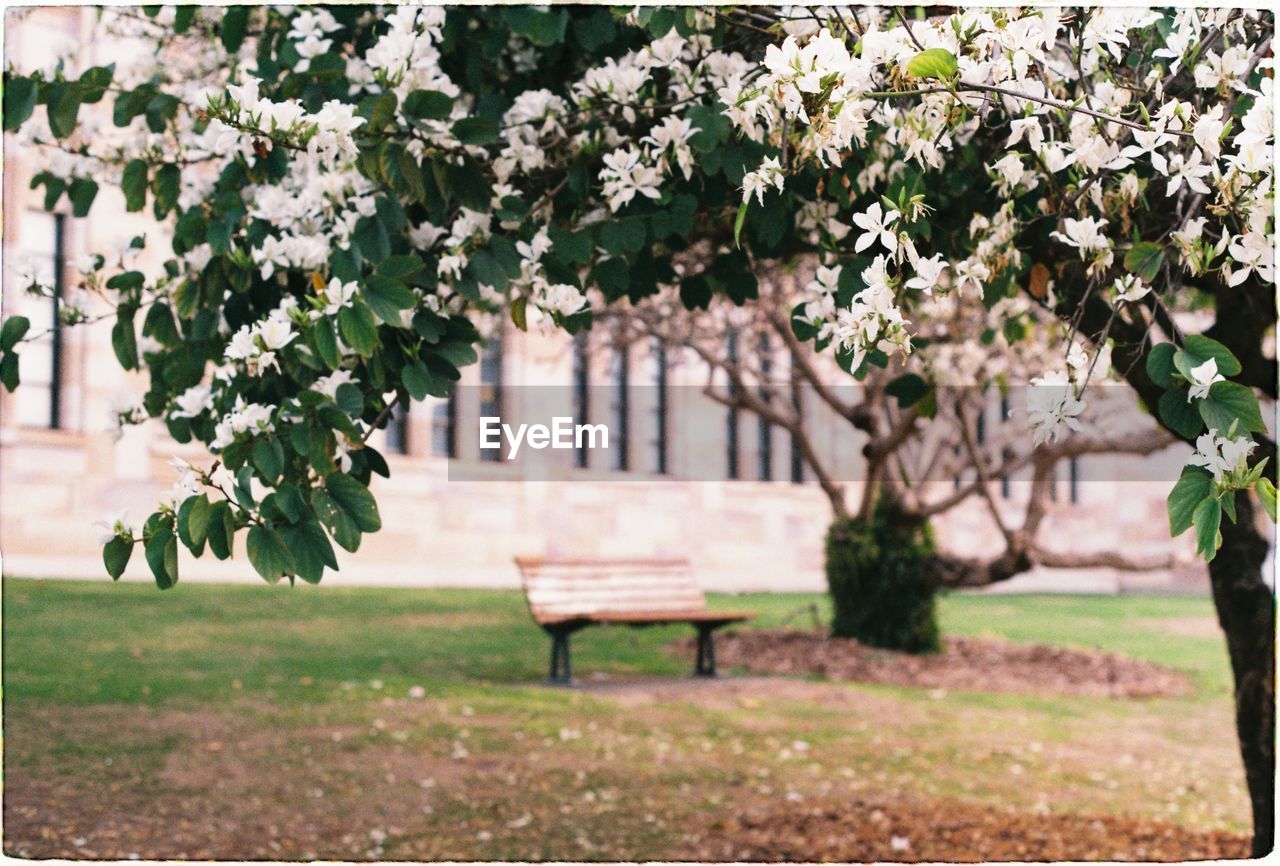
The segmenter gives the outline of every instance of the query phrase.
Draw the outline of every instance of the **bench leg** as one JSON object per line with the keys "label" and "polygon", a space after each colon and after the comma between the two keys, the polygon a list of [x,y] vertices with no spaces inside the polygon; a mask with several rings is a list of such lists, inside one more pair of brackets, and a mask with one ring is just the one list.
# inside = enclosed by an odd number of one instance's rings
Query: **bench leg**
{"label": "bench leg", "polygon": [[572,675],[569,642],[569,632],[560,630],[551,632],[552,645],[549,681],[558,684],[569,684],[572,680]]}
{"label": "bench leg", "polygon": [[712,677],[716,676],[716,664],[714,648],[714,628],[699,626],[698,631],[695,676]]}

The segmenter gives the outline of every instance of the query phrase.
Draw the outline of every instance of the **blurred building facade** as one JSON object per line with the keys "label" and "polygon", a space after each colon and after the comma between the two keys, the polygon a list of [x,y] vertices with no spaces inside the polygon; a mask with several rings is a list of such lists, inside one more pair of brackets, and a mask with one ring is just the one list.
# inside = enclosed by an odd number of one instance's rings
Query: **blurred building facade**
{"label": "blurred building facade", "polygon": [[[786,432],[762,424],[752,415],[720,409],[719,420],[690,436],[681,432],[692,420],[675,400],[629,406],[626,398],[591,400],[589,420],[627,430],[629,445],[621,454],[584,454],[567,461],[554,480],[528,480],[516,464],[482,458],[474,422],[533,385],[620,395],[636,385],[657,389],[701,388],[707,373],[676,349],[647,344],[582,352],[568,336],[545,337],[508,329],[489,340],[478,364],[466,369],[456,398],[415,403],[372,441],[387,456],[392,478],[374,480],[383,518],[383,531],[367,537],[358,555],[340,555],[341,573],[325,579],[346,584],[516,586],[519,578],[511,560],[516,555],[606,556],[637,555],[687,556],[707,590],[809,591],[824,587],[822,542],[830,517],[829,503],[794,455]],[[104,186],[90,219],[73,219],[64,205],[46,214],[40,193],[29,190],[34,160],[6,135],[3,186],[3,312],[25,314],[45,337],[25,348],[19,392],[0,395],[0,546],[4,575],[104,578],[96,521],[125,509],[140,523],[173,479],[172,456],[201,459],[203,451],[175,445],[159,422],[128,429],[119,441],[112,440],[111,406],[118,393],[144,391],[140,377],[121,371],[110,349],[110,321],[72,328],[57,326],[54,301],[26,296],[15,288],[18,268],[35,266],[64,293],[74,288],[77,256],[120,247],[133,235],[148,234],[148,251],[140,263],[157,271],[166,241],[144,214],[127,214],[119,191]],[[1065,466],[1044,535],[1063,548],[1160,552],[1169,545],[1164,507],[1168,470],[1153,469],[1150,481],[1122,480],[1104,457]],[[103,62],[103,48],[87,40],[90,12],[69,7],[35,12],[7,28],[7,57],[24,68],[40,65],[52,46],[74,44],[85,67]],[[1204,584],[1202,567],[1177,574],[1124,575],[1110,571],[1031,573],[1004,587],[1110,592],[1129,587],[1200,589]],[[997,552],[999,540],[977,497],[940,521],[940,540],[959,553]],[[229,561],[194,560],[182,550],[182,579],[257,581],[242,551]],[[1016,478],[1001,482],[997,496],[1015,513],[1028,484]],[[856,462],[859,443],[833,426],[830,450]],[[125,579],[150,580],[143,557],[135,556]]]}

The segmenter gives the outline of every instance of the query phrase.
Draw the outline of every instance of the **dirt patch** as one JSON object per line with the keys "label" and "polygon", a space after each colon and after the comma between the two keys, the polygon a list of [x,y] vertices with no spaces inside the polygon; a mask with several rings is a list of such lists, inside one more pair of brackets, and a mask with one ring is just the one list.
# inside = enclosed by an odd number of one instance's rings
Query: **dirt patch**
{"label": "dirt patch", "polygon": [[1170,824],[1123,817],[1024,813],[951,801],[897,800],[875,804],[856,800],[836,808],[797,807],[747,812],[721,821],[712,834],[679,857],[691,860],[897,862],[943,861],[960,862],[1003,861],[1167,861],[1248,858],[1248,835],[1189,829]]}
{"label": "dirt patch", "polygon": [[[832,638],[821,632],[794,630],[741,630],[720,635],[715,649],[721,667],[742,669],[752,674],[811,675],[840,680],[933,688],[1094,697],[1144,698],[1187,695],[1192,686],[1182,674],[1157,665],[1112,654],[1041,645],[1019,644],[995,639],[956,637],[946,639],[944,653],[916,655],[874,649],[848,639]],[[687,657],[693,642],[689,638],[675,643],[672,650]]]}

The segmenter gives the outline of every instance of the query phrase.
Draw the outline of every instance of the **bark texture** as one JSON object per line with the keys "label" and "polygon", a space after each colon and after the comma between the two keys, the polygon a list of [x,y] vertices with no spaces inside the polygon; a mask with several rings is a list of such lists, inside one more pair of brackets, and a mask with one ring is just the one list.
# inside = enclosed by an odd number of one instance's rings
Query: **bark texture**
{"label": "bark texture", "polygon": [[1274,848],[1275,706],[1275,678],[1274,649],[1276,609],[1274,596],[1262,577],[1269,545],[1255,523],[1255,506],[1248,497],[1239,497],[1237,523],[1224,522],[1222,529],[1223,545],[1210,566],[1212,590],[1219,621],[1225,634],[1235,683],[1236,724],[1253,814],[1254,834],[1252,857],[1266,857]]}

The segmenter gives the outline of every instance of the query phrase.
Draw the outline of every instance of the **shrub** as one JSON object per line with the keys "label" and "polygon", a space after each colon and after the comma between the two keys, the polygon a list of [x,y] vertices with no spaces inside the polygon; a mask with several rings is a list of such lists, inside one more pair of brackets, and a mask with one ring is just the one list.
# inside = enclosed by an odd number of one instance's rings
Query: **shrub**
{"label": "shrub", "polygon": [[935,610],[935,589],[926,581],[924,563],[933,550],[932,532],[927,524],[906,525],[892,505],[882,502],[870,520],[838,516],[827,533],[826,570],[829,589],[834,605],[833,636],[851,638],[871,646],[914,653],[936,652],[941,648]]}

